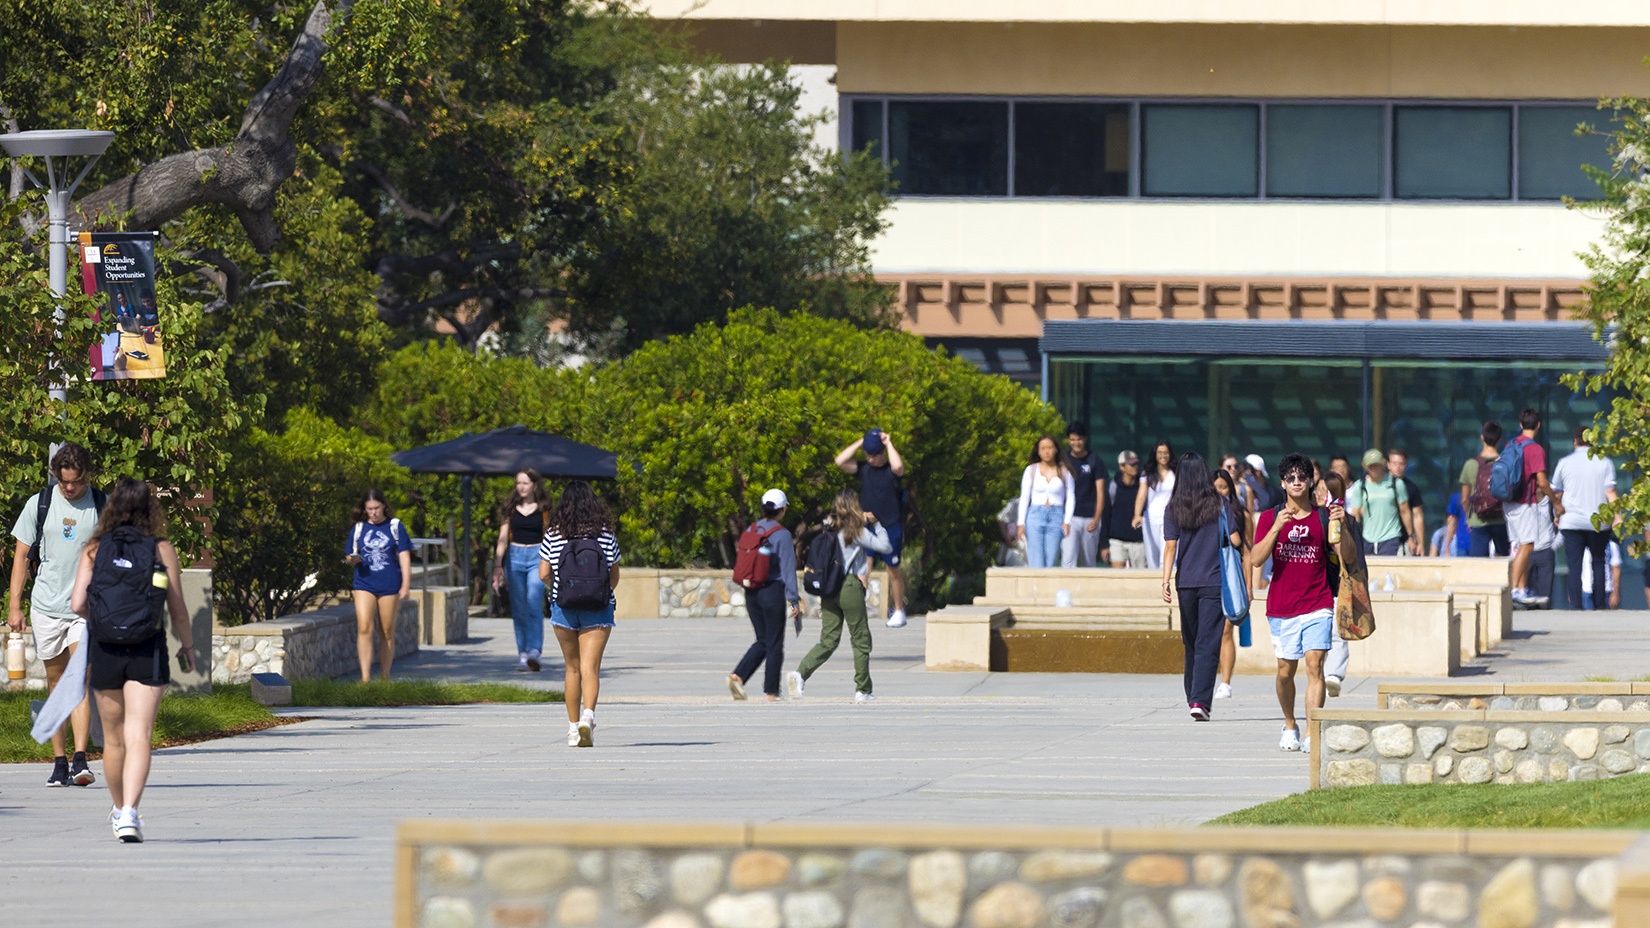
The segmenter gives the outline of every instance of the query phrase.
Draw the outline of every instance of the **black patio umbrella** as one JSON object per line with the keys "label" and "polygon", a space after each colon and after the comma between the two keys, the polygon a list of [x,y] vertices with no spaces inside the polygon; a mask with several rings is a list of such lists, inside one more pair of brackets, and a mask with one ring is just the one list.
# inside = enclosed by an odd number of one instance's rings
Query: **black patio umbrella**
{"label": "black patio umbrella", "polygon": [[522,470],[533,469],[546,476],[592,479],[615,479],[617,474],[617,455],[613,452],[518,425],[477,434],[466,434],[454,439],[392,454],[391,459],[414,473],[456,474],[462,477],[464,557],[462,561],[463,584],[468,590],[472,483],[474,477],[512,476]]}

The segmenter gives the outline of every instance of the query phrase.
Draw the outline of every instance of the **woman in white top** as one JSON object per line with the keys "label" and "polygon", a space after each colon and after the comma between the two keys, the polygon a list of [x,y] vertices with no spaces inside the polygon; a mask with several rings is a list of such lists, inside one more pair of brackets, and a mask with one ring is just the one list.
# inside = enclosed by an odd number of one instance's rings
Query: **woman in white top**
{"label": "woman in white top", "polygon": [[1057,567],[1060,563],[1060,548],[1062,540],[1069,531],[1075,501],[1073,479],[1055,439],[1045,434],[1037,441],[1027,466],[1023,472],[1019,505],[1019,537],[1027,542],[1028,567]]}
{"label": "woman in white top", "polygon": [[1154,570],[1161,568],[1164,545],[1164,518],[1175,483],[1172,446],[1166,441],[1161,441],[1154,448],[1153,463],[1146,472],[1146,493],[1137,495],[1134,526],[1143,528],[1148,566]]}
{"label": "woman in white top", "polygon": [[874,700],[868,662],[872,646],[866,603],[871,553],[889,554],[893,549],[885,528],[876,524],[875,515],[862,510],[859,496],[853,489],[838,491],[826,528],[835,534],[844,571],[842,585],[836,594],[821,596],[821,639],[802,660],[797,670],[787,674],[788,693],[793,698],[802,698],[806,682],[839,647],[843,624],[847,625],[854,658],[855,702],[864,703]]}

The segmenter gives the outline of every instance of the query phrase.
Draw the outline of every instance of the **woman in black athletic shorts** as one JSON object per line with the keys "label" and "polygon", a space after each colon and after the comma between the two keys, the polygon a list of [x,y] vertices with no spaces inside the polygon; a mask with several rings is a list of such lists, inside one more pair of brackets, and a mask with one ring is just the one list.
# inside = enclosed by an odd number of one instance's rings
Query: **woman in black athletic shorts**
{"label": "woman in black athletic shorts", "polygon": [[[170,680],[170,661],[164,624],[146,641],[122,646],[103,643],[89,620],[88,677],[104,732],[103,766],[114,807],[110,817],[116,838],[129,844],[143,841],[137,809],[149,771],[153,729],[159,701]],[[183,671],[194,667],[191,631],[180,588],[179,562],[174,547],[166,539],[166,522],[158,500],[146,482],[122,477],[111,491],[95,532],[81,556],[70,606],[79,614],[92,620],[89,590],[100,545],[119,528],[131,527],[145,540],[154,538],[154,555],[164,567],[168,613],[182,643],[178,655]],[[159,585],[161,574],[156,570],[151,585]]]}

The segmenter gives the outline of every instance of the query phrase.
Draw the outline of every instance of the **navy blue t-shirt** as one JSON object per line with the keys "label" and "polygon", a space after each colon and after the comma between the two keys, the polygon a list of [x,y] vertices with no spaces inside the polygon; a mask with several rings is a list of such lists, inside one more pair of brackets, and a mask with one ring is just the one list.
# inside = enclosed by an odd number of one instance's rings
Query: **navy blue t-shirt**
{"label": "navy blue t-shirt", "polygon": [[396,519],[380,524],[361,522],[353,525],[346,541],[346,554],[355,554],[363,560],[354,570],[353,589],[381,596],[398,594],[403,580],[398,553],[411,551],[410,538],[404,526]]}

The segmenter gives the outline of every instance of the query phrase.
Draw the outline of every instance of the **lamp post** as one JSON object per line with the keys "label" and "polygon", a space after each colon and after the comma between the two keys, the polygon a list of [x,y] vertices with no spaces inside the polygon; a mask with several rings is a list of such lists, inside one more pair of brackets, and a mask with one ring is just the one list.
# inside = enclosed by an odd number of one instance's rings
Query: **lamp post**
{"label": "lamp post", "polygon": [[[44,184],[35,174],[15,163],[36,186],[46,188],[49,229],[49,286],[55,297],[66,295],[67,280],[69,224],[69,204],[75,190],[114,139],[114,132],[85,130],[34,130],[0,135],[0,147],[13,158],[32,156],[45,158],[47,180]],[[86,165],[72,183],[64,184],[68,177],[68,160],[75,157],[89,158]],[[60,384],[51,390],[51,397],[61,402],[66,401],[66,388]],[[60,303],[57,308],[58,321],[62,322],[63,310]],[[60,163],[54,164],[53,158],[60,159]]]}

